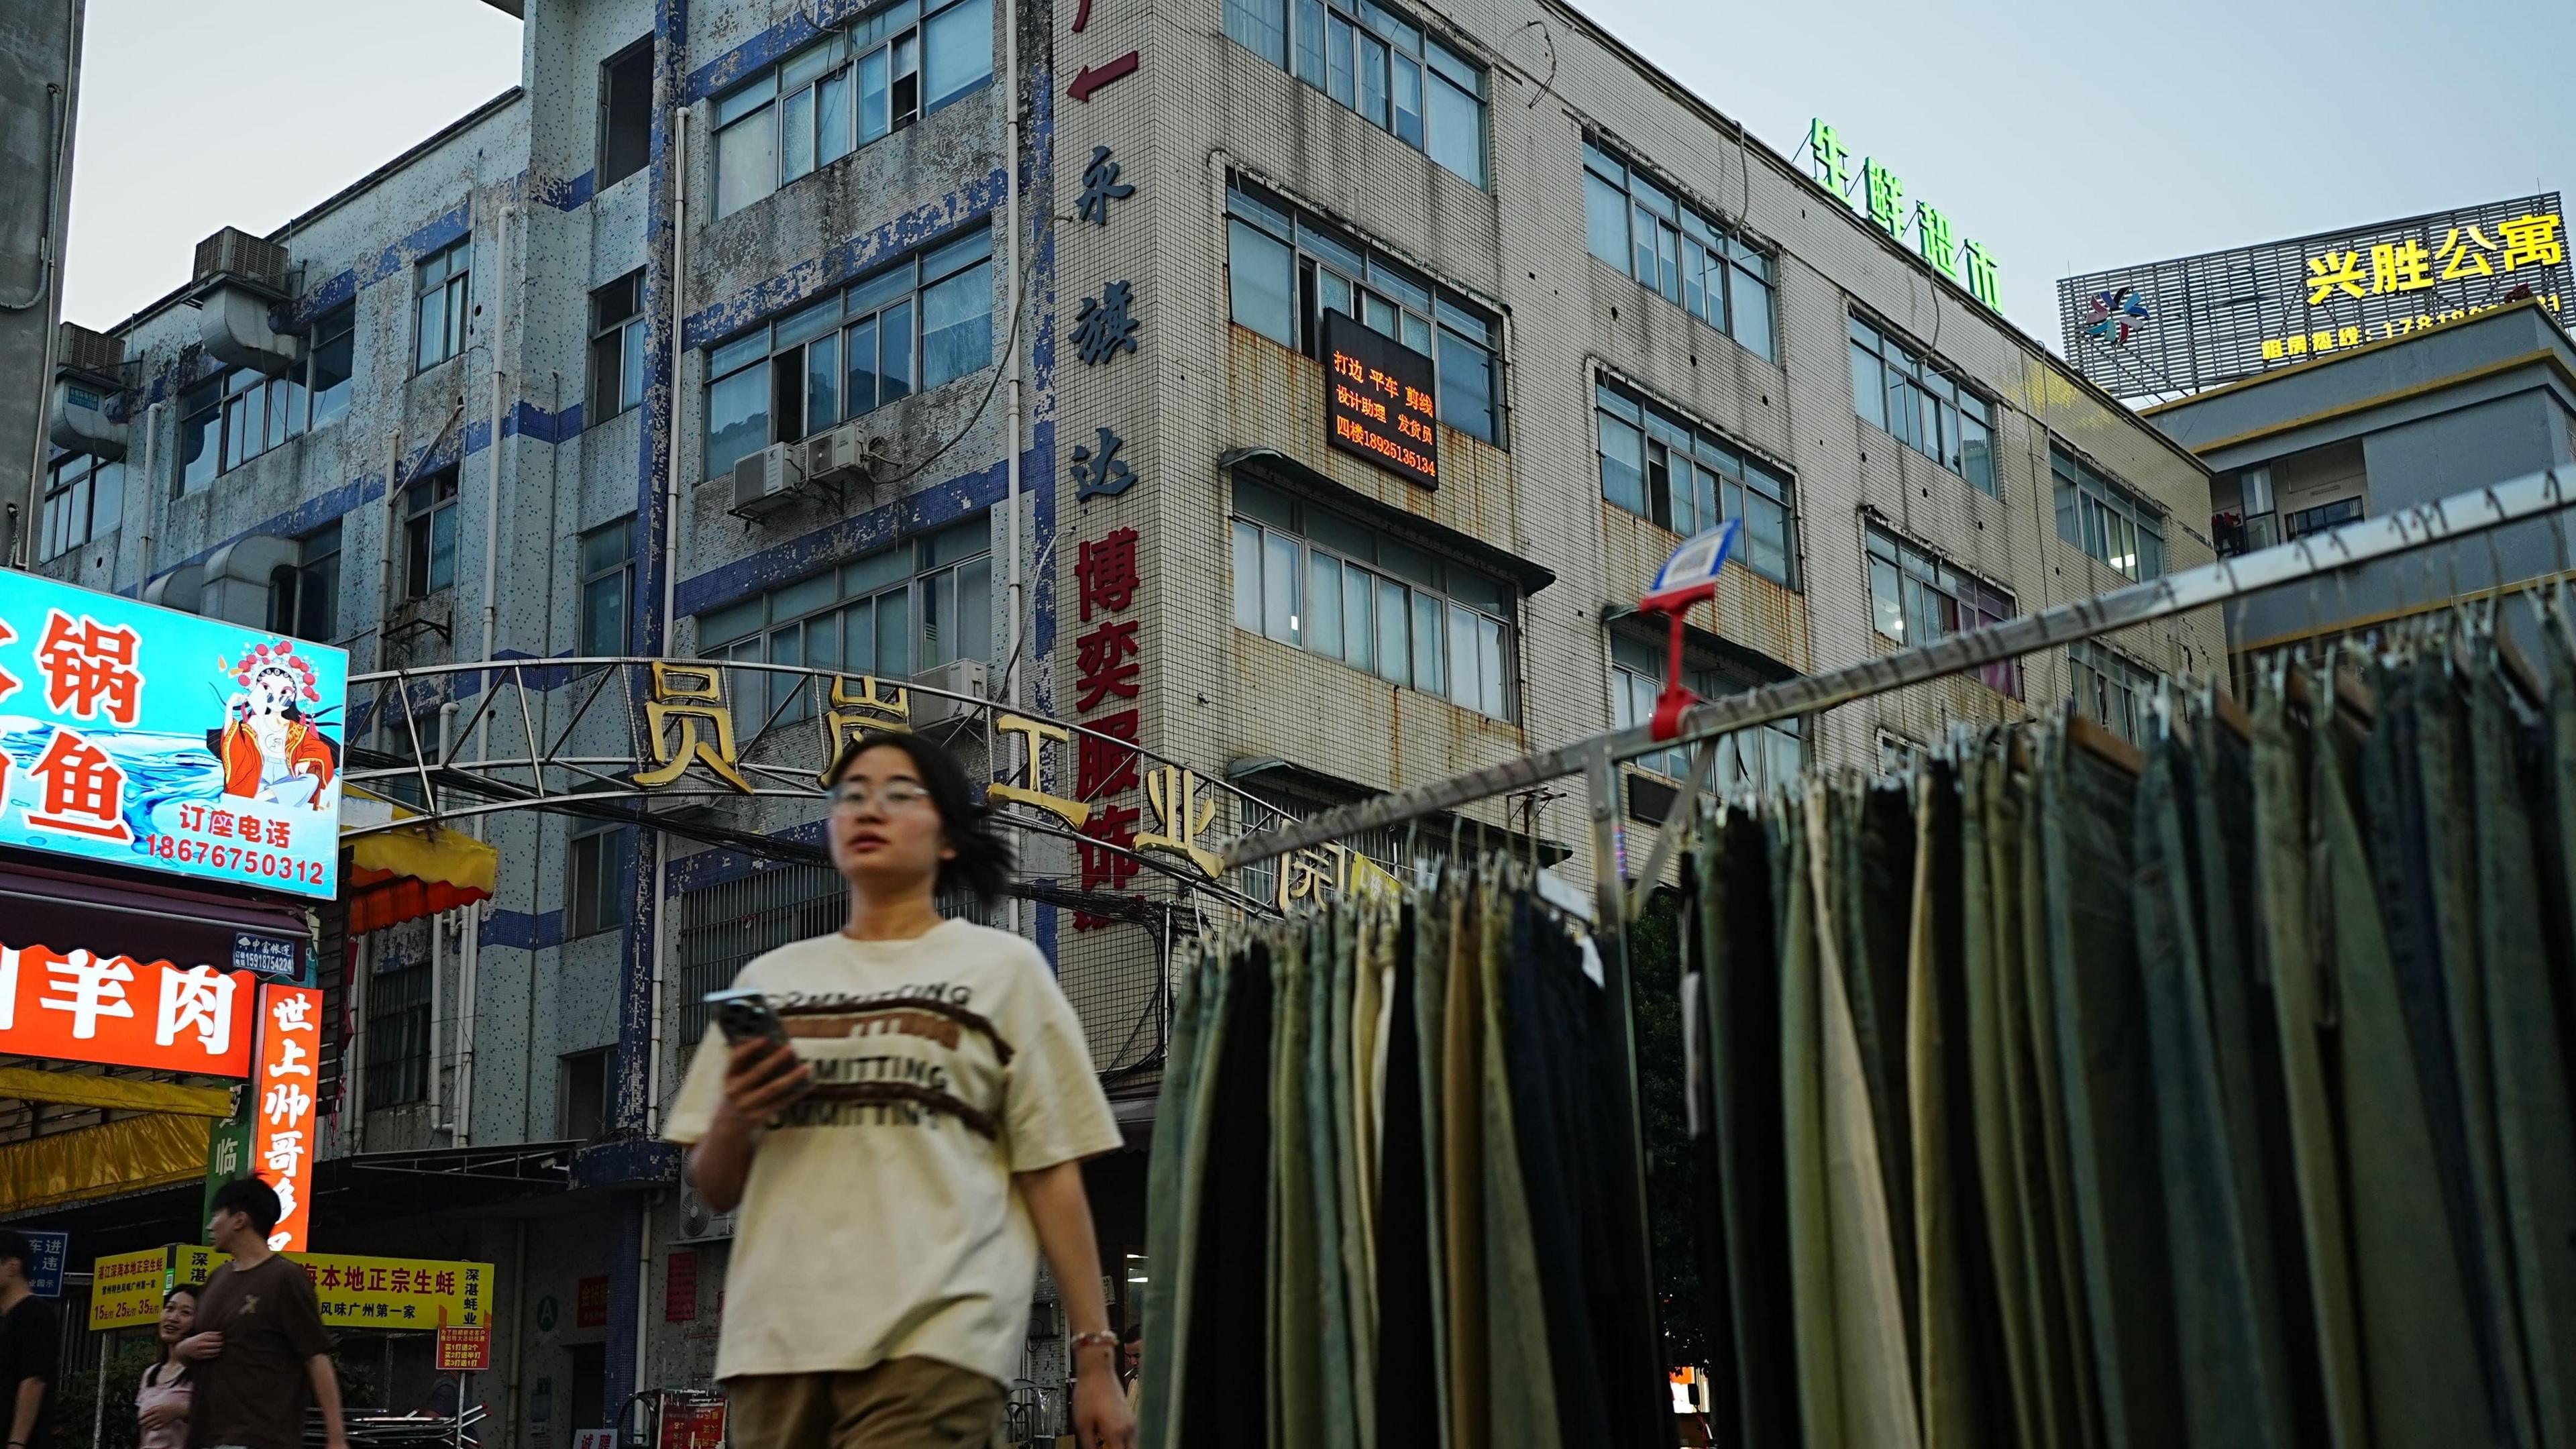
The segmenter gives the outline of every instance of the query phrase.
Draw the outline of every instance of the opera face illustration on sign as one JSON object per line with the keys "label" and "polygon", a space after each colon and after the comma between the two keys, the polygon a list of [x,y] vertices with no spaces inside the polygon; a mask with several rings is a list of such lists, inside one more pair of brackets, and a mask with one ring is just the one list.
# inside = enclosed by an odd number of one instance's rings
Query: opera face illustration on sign
{"label": "opera face illustration on sign", "polygon": [[238,686],[225,700],[225,724],[208,731],[208,744],[221,762],[223,794],[266,803],[302,807],[317,807],[336,769],[336,746],[304,712],[304,704],[320,701],[313,665],[298,656],[289,642],[258,645],[234,667],[219,662]]}

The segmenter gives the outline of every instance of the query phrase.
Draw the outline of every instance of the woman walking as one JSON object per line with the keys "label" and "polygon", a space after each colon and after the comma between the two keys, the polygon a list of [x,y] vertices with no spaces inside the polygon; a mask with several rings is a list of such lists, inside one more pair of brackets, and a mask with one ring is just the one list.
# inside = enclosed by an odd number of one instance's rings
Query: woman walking
{"label": "woman walking", "polygon": [[159,1358],[142,1373],[135,1396],[142,1449],[182,1449],[186,1441],[193,1390],[188,1363],[176,1354],[176,1346],[192,1332],[197,1301],[197,1288],[183,1284],[166,1292],[158,1327]]}
{"label": "woman walking", "polygon": [[830,774],[830,858],[849,886],[850,915],[840,932],[792,944],[750,962],[734,986],[757,993],[784,1026],[785,1044],[754,1034],[731,1046],[711,1028],[672,1108],[666,1135],[690,1147],[688,1174],[698,1193],[717,1212],[739,1209],[718,1358],[736,1449],[919,1449],[991,1443],[1002,1421],[1004,1384],[1018,1375],[1039,1250],[1046,1252],[1073,1333],[1076,1429],[1084,1449],[1130,1449],[1135,1428],[1117,1378],[1118,1337],[1108,1329],[1094,1231],[1078,1163],[1120,1145],[1079,1024],[1043,956],[1022,937],[938,914],[938,894],[969,894],[988,905],[1005,886],[1012,859],[964,772],[938,745],[913,734],[867,733],[844,749]]}

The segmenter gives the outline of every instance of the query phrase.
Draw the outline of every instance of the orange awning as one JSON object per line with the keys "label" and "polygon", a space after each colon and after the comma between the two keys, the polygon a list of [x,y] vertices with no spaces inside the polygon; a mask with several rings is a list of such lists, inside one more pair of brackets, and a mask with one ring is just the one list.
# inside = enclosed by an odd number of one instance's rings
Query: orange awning
{"label": "orange awning", "polygon": [[378,823],[388,818],[415,822],[348,838],[345,880],[349,933],[368,932],[491,898],[497,878],[498,849],[467,834],[418,819],[414,812],[354,788],[345,791],[343,826]]}

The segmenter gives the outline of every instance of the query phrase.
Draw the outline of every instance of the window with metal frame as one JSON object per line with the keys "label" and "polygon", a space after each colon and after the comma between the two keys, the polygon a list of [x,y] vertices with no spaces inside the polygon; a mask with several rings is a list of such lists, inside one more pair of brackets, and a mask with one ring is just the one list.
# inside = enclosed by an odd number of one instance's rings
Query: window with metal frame
{"label": "window with metal frame", "polygon": [[708,350],[705,450],[707,476],[721,476],[741,458],[771,442],[797,440],[901,398],[993,365],[992,229],[980,224],[967,235],[938,245]]}
{"label": "window with metal frame", "polygon": [[[1879,635],[1903,645],[1920,646],[2017,615],[2013,594],[1955,566],[1927,550],[1877,525],[1867,528],[1867,555],[1874,628]],[[2020,683],[2017,661],[2005,660],[1979,667],[1975,675],[1995,691],[2018,698]]]}
{"label": "window with metal frame", "polygon": [[40,517],[38,558],[47,561],[117,530],[121,520],[125,465],[121,462],[102,461],[86,455],[75,455],[56,461],[48,471]]}
{"label": "window with metal frame", "polygon": [[613,930],[625,923],[629,882],[633,873],[633,832],[630,826],[600,824],[585,826],[568,841],[569,873],[564,922],[564,935],[569,939]]}
{"label": "window with metal frame", "polygon": [[2357,496],[2332,501],[2288,514],[2285,519],[2285,538],[2293,539],[2362,518],[2365,513],[2365,500]]}
{"label": "window with metal frame", "polygon": [[1597,443],[1602,497],[1683,537],[1708,529],[1727,516],[1744,521],[1734,557],[1753,571],[1791,588],[1798,588],[1795,486],[1792,479],[1680,415],[1605,381],[1596,384]]}
{"label": "window with metal frame", "polygon": [[991,78],[994,27],[992,0],[901,0],[831,32],[726,93],[715,102],[716,216],[728,216],[826,164],[911,123]]}
{"label": "window with metal frame", "polygon": [[284,373],[273,378],[249,368],[237,368],[181,394],[176,494],[199,492],[217,476],[345,413],[349,404],[353,374],[354,304],[345,304],[325,314],[307,331],[299,359]]}
{"label": "window with metal frame", "polygon": [[604,1135],[611,1124],[610,1104],[613,1099],[614,1049],[600,1048],[559,1056],[558,1138],[564,1141],[591,1141]]}
{"label": "window with metal frame", "polygon": [[2142,742],[2145,714],[2159,675],[2096,641],[2082,640],[2069,646],[2075,707],[2133,744]]}
{"label": "window with metal frame", "polygon": [[1438,286],[1359,241],[1274,199],[1254,194],[1239,184],[1229,189],[1229,280],[1233,320],[1311,356],[1321,356],[1322,313],[1339,310],[1433,361],[1440,421],[1483,440],[1503,445],[1498,321],[1464,295]]}
{"label": "window with metal frame", "polygon": [[590,293],[590,334],[589,385],[584,426],[594,426],[641,404],[646,379],[645,355],[646,323],[643,311],[644,272],[640,268]]}
{"label": "window with metal frame", "polygon": [[[1724,793],[1759,789],[1795,778],[1805,759],[1802,723],[1793,718],[1721,737],[1714,784]],[[1650,723],[1667,677],[1668,646],[1616,628],[1609,633],[1612,674],[1612,720],[1614,728],[1624,730]],[[1685,687],[1704,699],[1740,692],[1765,682],[1730,672],[1685,650]],[[1677,746],[1637,757],[1632,764],[1677,780],[1687,776],[1695,746]]]}
{"label": "window with metal frame", "polygon": [[[369,1111],[426,1100],[431,1065],[429,1051],[432,975],[428,959],[400,959],[389,949],[366,984],[365,1071],[364,1109]],[[434,917],[429,929],[443,929]]]}
{"label": "window with metal frame", "polygon": [[[698,616],[698,652],[701,657],[836,669],[851,675],[910,677],[960,658],[990,659],[992,651],[992,563],[990,516],[977,516],[775,590]],[[727,670],[730,700],[746,737],[776,711],[780,722],[811,719],[816,698],[806,678]]]}
{"label": "window with metal frame", "polygon": [[584,532],[580,540],[580,573],[578,654],[583,657],[610,657],[628,654],[630,645],[628,618],[634,565],[632,541],[633,516],[629,516]]}
{"label": "window with metal frame", "polygon": [[299,540],[299,561],[281,565],[272,573],[268,627],[274,632],[328,644],[336,635],[338,597],[341,575],[342,525],[337,519]]}
{"label": "window with metal frame", "polygon": [[1356,520],[1239,474],[1234,479],[1235,619],[1237,626],[1334,659],[1497,719],[1512,719],[1517,684],[1514,633],[1515,592],[1506,582],[1429,553]]}
{"label": "window with metal frame", "polygon": [[1422,25],[1373,0],[1226,0],[1226,34],[1273,65],[1287,70],[1476,186],[1488,184],[1484,134],[1487,86],[1484,69],[1424,32]]}
{"label": "window with metal frame", "polygon": [[424,370],[464,352],[469,321],[472,242],[469,235],[421,258],[416,265],[416,370]]}
{"label": "window with metal frame", "polygon": [[1856,414],[1989,495],[2000,497],[1993,448],[1994,404],[1961,380],[1949,366],[1855,315],[1847,318]]}
{"label": "window with metal frame", "polygon": [[2058,530],[2061,539],[2131,580],[2152,579],[2166,572],[2162,510],[2053,444],[2051,462],[2055,486]]}
{"label": "window with metal frame", "polygon": [[598,83],[599,129],[593,193],[604,191],[645,166],[649,159],[653,109],[654,38],[648,34],[601,63]]}
{"label": "window with metal frame", "polygon": [[1773,259],[1697,209],[1631,163],[1588,138],[1584,142],[1587,235],[1592,253],[1731,337],[1757,355],[1776,361]]}
{"label": "window with metal frame", "polygon": [[427,479],[417,481],[407,486],[404,499],[405,599],[419,599],[453,585],[456,561],[458,474],[452,466]]}

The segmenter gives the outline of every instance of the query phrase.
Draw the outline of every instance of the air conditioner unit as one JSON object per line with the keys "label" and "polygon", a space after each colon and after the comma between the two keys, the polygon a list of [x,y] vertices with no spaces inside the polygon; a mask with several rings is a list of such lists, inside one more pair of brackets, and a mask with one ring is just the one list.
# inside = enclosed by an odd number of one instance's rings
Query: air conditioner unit
{"label": "air conditioner unit", "polygon": [[805,441],[805,476],[808,483],[836,487],[865,487],[873,483],[883,451],[882,440],[858,424],[850,423],[834,428]]}
{"label": "air conditioner unit", "polygon": [[751,518],[776,510],[794,497],[805,481],[806,448],[801,444],[771,444],[739,459],[733,468],[734,512]]}
{"label": "air conditioner unit", "polygon": [[[978,700],[987,698],[988,664],[984,659],[956,659],[912,677],[912,684]],[[971,705],[961,700],[915,692],[910,697],[911,721],[915,728],[926,728],[965,717],[973,712]]]}

